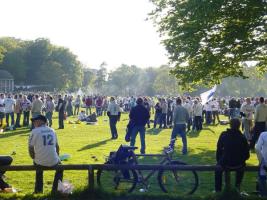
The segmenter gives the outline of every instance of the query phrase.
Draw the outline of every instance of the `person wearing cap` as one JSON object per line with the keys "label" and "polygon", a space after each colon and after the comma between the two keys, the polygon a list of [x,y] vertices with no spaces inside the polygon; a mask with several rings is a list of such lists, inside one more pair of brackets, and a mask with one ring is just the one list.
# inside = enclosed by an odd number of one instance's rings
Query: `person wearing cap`
{"label": "person wearing cap", "polygon": [[145,154],[145,146],[146,148],[145,141],[145,126],[147,123],[150,117],[149,111],[147,110],[143,104],[143,100],[142,98],[138,98],[136,102],[137,105],[131,109],[129,116],[130,120],[131,121],[133,125],[130,142],[130,145],[133,146],[135,145],[136,137],[139,131],[141,144],[141,148],[140,150],[141,154]]}
{"label": "person wearing cap", "polygon": [[[59,147],[56,134],[54,130],[47,126],[47,120],[45,116],[41,115],[38,115],[31,119],[31,120],[35,128],[32,131],[30,135],[28,144],[30,157],[33,159],[34,165],[37,165],[35,184],[35,193],[43,193],[43,171],[37,167],[52,167],[56,166],[60,164],[59,151]],[[52,190],[52,192],[57,192],[58,181],[63,179],[63,171],[57,170],[55,174]]]}
{"label": "person wearing cap", "polygon": [[111,139],[117,139],[118,137],[117,129],[116,127],[117,121],[121,120],[120,119],[120,116],[121,114],[119,105],[115,102],[115,98],[113,97],[111,97],[110,100],[110,102],[107,109],[107,114],[109,118],[109,119],[111,134],[112,135]]}

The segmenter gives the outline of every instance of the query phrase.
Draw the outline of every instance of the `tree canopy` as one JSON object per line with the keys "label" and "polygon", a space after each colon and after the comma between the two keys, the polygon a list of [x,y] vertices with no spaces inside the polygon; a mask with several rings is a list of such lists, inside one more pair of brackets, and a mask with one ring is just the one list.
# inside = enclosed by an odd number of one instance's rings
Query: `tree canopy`
{"label": "tree canopy", "polygon": [[45,85],[51,89],[55,88],[60,90],[65,89],[74,90],[82,86],[82,79],[83,75],[81,63],[78,61],[76,56],[68,49],[63,47],[59,47],[52,44],[50,42],[48,39],[40,38],[33,41],[25,41],[18,39],[9,37],[0,38],[0,68],[9,71],[13,75],[15,79],[15,83],[18,85]]}
{"label": "tree canopy", "polygon": [[174,67],[171,72],[175,75],[179,82],[179,84],[185,88],[192,87],[196,87],[200,85],[204,85],[208,86],[220,83],[222,79],[232,76],[235,77],[247,78],[243,69],[246,64],[250,65],[254,61],[256,68],[259,72],[265,72],[267,68],[267,1],[265,0],[151,0],[155,7],[150,14],[151,18],[157,26],[165,46],[169,54],[169,58]]}

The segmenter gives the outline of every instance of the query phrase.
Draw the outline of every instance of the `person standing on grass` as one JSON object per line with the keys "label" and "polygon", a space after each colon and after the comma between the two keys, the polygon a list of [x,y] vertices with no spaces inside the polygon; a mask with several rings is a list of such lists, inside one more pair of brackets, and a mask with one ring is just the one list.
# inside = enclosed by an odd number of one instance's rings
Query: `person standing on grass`
{"label": "person standing on grass", "polygon": [[15,127],[17,128],[21,127],[20,125],[20,121],[22,110],[22,100],[23,102],[22,95],[20,94],[18,95],[16,95],[16,102],[15,106],[14,111],[16,114],[16,118]]}
{"label": "person standing on grass", "polygon": [[[148,98],[144,98],[144,106],[148,111],[150,113],[151,108],[149,103],[147,99]],[[150,128],[150,120],[148,120],[147,123],[147,127]]]}
{"label": "person standing on grass", "polygon": [[165,99],[163,97],[161,100],[161,106],[162,110],[160,126],[159,128],[162,128],[162,125],[165,130],[167,127],[167,119],[168,105]]}
{"label": "person standing on grass", "polygon": [[203,107],[199,100],[199,98],[196,98],[194,101],[194,103],[192,107],[193,113],[193,130],[199,131],[202,130],[202,124],[203,120],[202,119]]}
{"label": "person standing on grass", "polygon": [[113,139],[117,139],[118,137],[118,135],[116,125],[119,120],[120,120],[120,116],[121,114],[119,105],[115,102],[115,98],[113,97],[111,97],[110,100],[110,102],[107,109],[107,114],[109,118],[110,128],[112,137],[110,138]]}
{"label": "person standing on grass", "polygon": [[252,122],[254,110],[255,110],[253,105],[251,104],[251,100],[250,98],[246,98],[246,100],[241,107],[241,112],[240,110],[242,117],[242,121],[244,129],[244,134],[248,141],[251,141],[252,137],[251,133],[252,131]]}
{"label": "person standing on grass", "polygon": [[138,98],[136,102],[137,105],[131,109],[129,116],[129,118],[133,125],[131,134],[130,145],[132,146],[136,145],[135,144],[136,137],[139,131],[141,144],[141,148],[140,150],[141,154],[145,154],[145,147],[146,149],[145,140],[145,126],[147,123],[150,117],[149,111],[144,107],[142,98]]}
{"label": "person standing on grass", "polygon": [[260,97],[259,102],[256,107],[254,119],[255,124],[254,131],[252,136],[252,140],[250,146],[252,148],[254,148],[254,146],[259,137],[261,133],[266,131],[267,117],[267,105],[264,104],[264,98],[262,97]]}
{"label": "person standing on grass", "polygon": [[14,99],[11,96],[11,94],[8,94],[4,101],[4,106],[6,118],[6,123],[8,128],[10,124],[9,123],[9,116],[11,119],[11,126],[13,130],[13,128],[15,123],[14,118],[14,111],[15,103],[16,103]]}
{"label": "person standing on grass", "polygon": [[[266,181],[267,173],[266,175],[267,159],[267,132],[262,132],[260,135],[255,147],[256,152],[259,162],[258,182],[258,188],[261,196],[267,196]],[[261,103],[261,100],[260,101]]]}
{"label": "person standing on grass", "polygon": [[[43,102],[39,99],[39,95],[35,95],[34,97],[35,97],[32,104],[32,108],[31,110],[32,116],[33,118],[41,114],[43,105]],[[32,130],[34,127],[32,123],[32,125]]]}
{"label": "person standing on grass", "polygon": [[[35,184],[35,188],[34,193],[43,193],[43,171],[37,167],[54,167],[60,164],[59,151],[59,147],[55,131],[47,126],[47,121],[46,117],[42,115],[38,115],[31,119],[32,122],[35,128],[32,131],[29,138],[28,148],[30,157],[32,158],[35,166],[37,166]],[[60,179],[62,182],[63,175],[63,171],[57,170],[55,174],[52,190],[53,193],[57,191],[58,183]]]}
{"label": "person standing on grass", "polygon": [[218,140],[217,145],[216,155],[217,165],[222,167],[222,170],[215,170],[215,191],[219,193],[222,189],[222,180],[223,170],[228,169],[234,169],[236,172],[236,181],[235,185],[238,190],[240,190],[240,186],[244,175],[244,169],[246,160],[250,158],[249,150],[249,146],[245,137],[240,130],[240,126],[241,124],[239,119],[230,119],[230,129],[228,129],[221,134]]}
{"label": "person standing on grass", "polygon": [[28,127],[29,126],[30,114],[31,106],[31,102],[28,98],[27,100],[27,96],[25,94],[23,97],[22,103],[23,119],[23,125],[24,127]]}
{"label": "person standing on grass", "polygon": [[81,104],[81,99],[80,95],[78,95],[75,100],[74,105],[75,109],[74,107],[74,115],[78,115],[79,113],[80,108]]}
{"label": "person standing on grass", "polygon": [[60,129],[64,129],[64,117],[66,105],[66,101],[62,99],[62,97],[60,94],[58,97],[58,103],[57,108],[58,112],[59,128]]}
{"label": "person standing on grass", "polygon": [[156,125],[161,123],[162,107],[161,109],[160,103],[160,99],[159,102],[156,103],[155,108],[154,124],[154,128],[156,128]]}
{"label": "person standing on grass", "polygon": [[55,105],[53,101],[53,97],[49,95],[46,97],[45,108],[45,115],[48,121],[48,126],[51,127],[52,127],[52,120],[53,114],[55,107]]}
{"label": "person standing on grass", "polygon": [[3,128],[3,120],[5,116],[4,101],[4,94],[0,94],[0,131],[2,126]]}
{"label": "person standing on grass", "polygon": [[174,148],[176,136],[179,134],[181,136],[183,144],[182,153],[184,155],[188,154],[187,153],[187,147],[186,128],[186,123],[188,122],[189,118],[189,114],[186,108],[182,106],[182,100],[179,98],[177,98],[176,101],[176,107],[174,108],[173,117],[173,122],[174,126],[172,131],[170,145],[169,145],[173,150]]}

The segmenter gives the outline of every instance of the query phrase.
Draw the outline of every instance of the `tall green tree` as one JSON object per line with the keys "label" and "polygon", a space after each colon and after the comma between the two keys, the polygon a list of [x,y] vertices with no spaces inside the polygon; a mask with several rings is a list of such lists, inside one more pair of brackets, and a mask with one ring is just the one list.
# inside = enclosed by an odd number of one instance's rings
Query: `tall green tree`
{"label": "tall green tree", "polygon": [[104,62],[100,65],[100,69],[98,70],[97,70],[96,74],[96,78],[94,84],[96,91],[97,92],[101,93],[103,90],[103,88],[107,80],[108,76],[107,70],[105,66],[106,66],[106,63]]}
{"label": "tall green tree", "polygon": [[169,54],[169,58],[175,67],[172,72],[183,87],[195,87],[201,85],[213,85],[221,82],[222,79],[230,76],[246,78],[243,72],[244,64],[248,61],[254,61],[258,70],[262,72],[266,71],[267,57],[266,58],[267,48],[267,0],[167,0],[151,0],[155,7],[150,16],[154,21],[157,26],[165,46]]}

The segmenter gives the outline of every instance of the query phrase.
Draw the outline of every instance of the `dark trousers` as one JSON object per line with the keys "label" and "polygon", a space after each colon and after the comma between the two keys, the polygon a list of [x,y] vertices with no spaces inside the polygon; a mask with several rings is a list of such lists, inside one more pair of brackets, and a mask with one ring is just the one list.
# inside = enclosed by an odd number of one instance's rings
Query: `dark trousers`
{"label": "dark trousers", "polygon": [[11,124],[13,126],[15,122],[14,121],[14,112],[10,112],[12,113],[6,113],[6,123],[8,127],[10,125],[9,122],[9,117],[11,117]]}
{"label": "dark trousers", "polygon": [[[222,170],[216,170],[215,173],[215,191],[218,192],[222,191],[222,180],[223,172],[226,176],[225,169]],[[239,189],[240,189],[240,187],[244,174],[244,167],[239,166],[237,167],[232,167],[237,169],[234,170],[236,174],[234,175],[236,175],[235,182],[235,187]]]}
{"label": "dark trousers", "polygon": [[155,113],[154,124],[154,128],[156,128],[156,125],[161,123],[161,115],[163,114],[159,113]]}
{"label": "dark trousers", "polygon": [[173,113],[170,111],[168,111],[167,116],[167,125],[172,125],[172,123]]}
{"label": "dark trousers", "polygon": [[16,113],[16,120],[15,125],[16,127],[20,127],[20,125],[21,113]]}
{"label": "dark trousers", "polygon": [[265,131],[266,129],[266,123],[264,122],[255,122],[255,125],[252,137],[252,142],[251,140],[250,147],[253,148],[254,148],[255,144],[257,141],[261,133]]}
{"label": "dark trousers", "polygon": [[[43,167],[34,163],[37,167],[35,180],[35,191],[33,192],[38,193],[42,193],[43,191],[43,170],[39,169],[38,167]],[[57,170],[55,173],[52,189],[52,192],[56,192],[57,190],[58,185],[58,181],[61,180],[62,182],[63,176],[63,171],[61,170]]]}
{"label": "dark trousers", "polygon": [[161,115],[160,128],[162,128],[162,124],[164,128],[167,128],[167,124],[166,120],[167,118],[167,114],[166,113],[162,113]]}
{"label": "dark trousers", "polygon": [[30,112],[28,111],[23,111],[23,126],[29,126],[29,120]]}
{"label": "dark trousers", "polygon": [[206,124],[209,124],[207,125],[211,124],[212,120],[212,111],[206,111]]}
{"label": "dark trousers", "polygon": [[[8,156],[0,156],[0,166],[7,166],[11,165],[12,161],[13,161],[12,157]],[[4,171],[0,171],[0,189],[2,189],[2,190],[8,187],[10,186],[2,179],[2,175],[6,172]]]}
{"label": "dark trousers", "polygon": [[80,105],[75,105],[74,111],[74,115],[78,115],[78,113],[79,115]]}
{"label": "dark trousers", "polygon": [[59,127],[60,129],[64,129],[64,112],[59,112],[58,118],[59,120]]}
{"label": "dark trousers", "polygon": [[197,131],[202,130],[202,117],[200,116],[195,116],[194,119],[194,124],[195,128]]}
{"label": "dark trousers", "polygon": [[110,127],[112,138],[114,138],[114,139],[118,137],[118,135],[116,125],[118,120],[118,116],[116,115],[113,115],[109,116]]}

